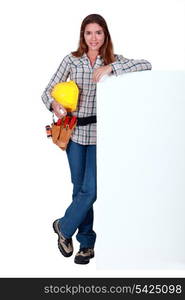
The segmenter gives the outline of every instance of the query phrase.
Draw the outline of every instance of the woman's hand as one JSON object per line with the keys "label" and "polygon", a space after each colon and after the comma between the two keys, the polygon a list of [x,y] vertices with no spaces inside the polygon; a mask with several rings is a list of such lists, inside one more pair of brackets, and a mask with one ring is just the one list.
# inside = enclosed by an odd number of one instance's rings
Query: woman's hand
{"label": "woman's hand", "polygon": [[100,81],[101,78],[105,75],[107,75],[111,73],[112,71],[112,66],[110,65],[105,65],[107,66],[103,66],[96,69],[93,74],[93,82],[95,83],[99,81]]}
{"label": "woman's hand", "polygon": [[54,100],[53,101],[51,104],[51,106],[55,115],[59,118],[60,118],[64,117],[67,113],[66,109],[60,104]]}

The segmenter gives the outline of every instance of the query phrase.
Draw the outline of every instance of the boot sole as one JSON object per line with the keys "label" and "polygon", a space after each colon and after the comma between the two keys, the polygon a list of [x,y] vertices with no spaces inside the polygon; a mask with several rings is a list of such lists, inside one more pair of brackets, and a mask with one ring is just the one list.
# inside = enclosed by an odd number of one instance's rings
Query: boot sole
{"label": "boot sole", "polygon": [[84,265],[89,263],[90,262],[90,258],[89,260],[81,262],[74,260],[75,263],[78,264]]}

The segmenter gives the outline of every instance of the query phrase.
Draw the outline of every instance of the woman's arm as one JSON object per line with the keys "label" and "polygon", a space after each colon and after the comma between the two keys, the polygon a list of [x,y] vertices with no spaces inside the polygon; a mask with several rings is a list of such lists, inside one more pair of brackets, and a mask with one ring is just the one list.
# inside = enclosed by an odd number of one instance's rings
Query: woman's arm
{"label": "woman's arm", "polygon": [[124,73],[129,72],[134,72],[138,71],[151,70],[152,68],[152,67],[151,63],[146,60],[143,59],[139,60],[129,59],[125,58],[121,55],[116,55],[116,61],[112,63],[111,62],[112,69],[112,73],[117,76]]}
{"label": "woman's arm", "polygon": [[51,105],[54,100],[51,96],[51,91],[54,85],[58,83],[58,82],[62,82],[67,81],[68,75],[69,77],[70,67],[69,60],[69,56],[67,55],[62,61],[60,65],[55,73],[52,77],[49,83],[43,93],[41,97],[43,102],[50,111],[54,110],[53,109],[52,105]]}
{"label": "woman's arm", "polygon": [[152,68],[151,63],[146,60],[143,59],[139,60],[129,59],[125,58],[121,55],[116,55],[116,61],[108,65],[100,67],[95,70],[93,74],[93,82],[95,83],[99,81],[102,77],[102,76],[107,75],[112,73],[113,74],[117,76],[127,72],[134,72],[138,71],[151,70]]}

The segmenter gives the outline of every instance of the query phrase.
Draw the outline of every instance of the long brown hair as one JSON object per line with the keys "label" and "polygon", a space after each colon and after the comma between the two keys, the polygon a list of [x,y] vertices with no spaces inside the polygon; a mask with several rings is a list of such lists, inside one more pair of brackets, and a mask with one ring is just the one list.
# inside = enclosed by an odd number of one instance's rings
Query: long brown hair
{"label": "long brown hair", "polygon": [[100,56],[103,58],[104,62],[105,65],[109,64],[115,61],[115,59],[113,49],[113,45],[109,31],[105,19],[101,16],[97,14],[90,14],[92,15],[88,15],[83,21],[81,25],[80,33],[80,37],[79,44],[77,51],[71,53],[77,57],[81,57],[83,54],[88,52],[88,47],[85,41],[84,36],[85,29],[86,25],[90,24],[91,23],[96,23],[100,26],[101,26],[103,30],[105,35],[105,39],[104,43],[101,47],[99,51]]}

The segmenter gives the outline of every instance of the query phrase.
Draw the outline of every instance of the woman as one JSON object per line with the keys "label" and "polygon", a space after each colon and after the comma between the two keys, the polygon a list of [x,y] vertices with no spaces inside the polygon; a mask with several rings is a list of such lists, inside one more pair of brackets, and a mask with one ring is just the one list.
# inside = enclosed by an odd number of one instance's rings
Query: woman
{"label": "woman", "polygon": [[42,96],[42,100],[48,109],[54,112],[59,119],[67,114],[66,110],[51,97],[50,93],[53,86],[58,82],[65,81],[70,77],[70,80],[74,80],[78,86],[80,92],[77,110],[71,114],[78,116],[79,124],[74,130],[66,151],[69,163],[73,188],[72,202],[66,211],[64,216],[53,223],[54,230],[58,235],[58,248],[65,257],[71,256],[73,252],[73,247],[72,236],[78,228],[76,237],[80,244],[80,248],[75,257],[75,263],[80,264],[87,264],[94,255],[94,247],[96,238],[96,234],[93,229],[93,204],[96,199],[96,83],[101,79],[103,75],[110,74],[118,75],[127,72],[147,70],[151,70],[151,64],[145,60],[139,60],[127,59],[120,55],[115,55],[113,51],[113,47],[110,34],[105,20],[99,15],[93,14],[88,16],[83,20],[80,31],[80,38],[78,50],[65,56],[56,72],[51,79],[47,87]]}

